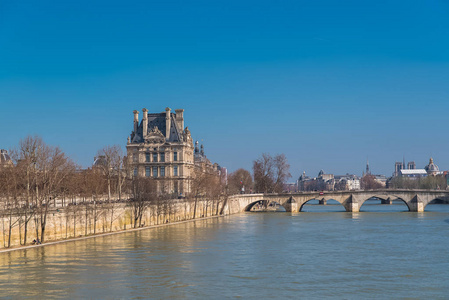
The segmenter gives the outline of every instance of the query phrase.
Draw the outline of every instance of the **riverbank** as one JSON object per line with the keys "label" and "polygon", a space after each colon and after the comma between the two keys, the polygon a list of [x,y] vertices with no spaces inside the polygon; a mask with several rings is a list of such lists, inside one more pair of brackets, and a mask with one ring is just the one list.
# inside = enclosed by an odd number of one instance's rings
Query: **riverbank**
{"label": "riverbank", "polygon": [[203,217],[192,219],[161,224],[157,225],[153,225],[135,228],[133,228],[117,231],[101,233],[90,235],[88,236],[76,237],[54,241],[36,245],[27,245],[15,247],[10,248],[0,249],[0,253],[4,253],[21,250],[28,249],[36,248],[64,243],[100,237],[125,233],[138,231],[143,230],[169,226],[174,225],[192,222],[210,219],[223,217],[227,215],[214,215],[216,216]]}

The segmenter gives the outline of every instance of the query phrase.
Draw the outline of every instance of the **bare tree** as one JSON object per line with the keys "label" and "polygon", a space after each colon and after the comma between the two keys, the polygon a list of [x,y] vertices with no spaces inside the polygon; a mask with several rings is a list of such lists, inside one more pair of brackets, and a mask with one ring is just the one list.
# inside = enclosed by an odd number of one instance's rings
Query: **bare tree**
{"label": "bare tree", "polygon": [[255,186],[255,190],[258,192],[269,193],[273,191],[274,181],[273,179],[274,175],[273,164],[273,160],[271,156],[267,153],[263,153],[262,156],[253,162],[253,169]]}
{"label": "bare tree", "polygon": [[156,187],[156,183],[153,179],[141,177],[136,177],[132,179],[132,193],[133,197],[129,200],[132,208],[133,214],[133,224],[134,228],[142,226],[142,218],[144,213],[151,204],[155,204],[158,198]]}
{"label": "bare tree", "polygon": [[194,204],[194,211],[193,218],[196,218],[196,214],[198,207],[198,199],[211,199],[220,195],[223,191],[223,187],[220,179],[217,173],[211,172],[206,171],[200,168],[195,168],[192,173],[191,188],[191,196],[193,196]]}
{"label": "bare tree", "polygon": [[123,153],[119,145],[112,146],[107,146],[100,150],[97,154],[102,160],[98,166],[103,172],[104,176],[106,177],[108,190],[108,205],[106,206],[110,214],[110,232],[112,229],[114,218],[114,214],[116,207],[115,202],[111,198],[111,187],[114,176],[116,179],[116,192],[121,199],[122,178],[124,177],[122,173],[124,168],[124,160]]}
{"label": "bare tree", "polygon": [[33,216],[36,224],[36,238],[44,242],[47,216],[50,206],[55,204],[55,199],[62,194],[64,190],[63,186],[68,177],[74,172],[75,168],[74,164],[59,148],[46,145],[40,137],[34,136],[28,136],[20,141],[18,150],[12,151],[12,156],[16,163],[16,167],[18,172],[22,178],[25,195],[22,207],[20,213],[22,214],[24,222],[24,244],[27,240],[28,230],[28,223]]}
{"label": "bare tree", "polygon": [[246,170],[241,168],[232,173],[228,176],[228,190],[229,194],[237,194],[241,192],[242,192],[242,188],[244,188],[246,193],[247,192],[253,188],[253,180],[250,172]]}
{"label": "bare tree", "polygon": [[57,147],[53,147],[43,144],[43,146],[38,154],[37,167],[39,173],[35,198],[39,216],[40,231],[41,241],[44,242],[45,238],[45,232],[48,212],[51,206],[55,206],[55,199],[63,193],[64,189],[64,185],[69,176],[73,176],[76,168],[75,164]]}
{"label": "bare tree", "polygon": [[258,159],[253,162],[253,167],[255,187],[256,191],[265,193],[282,192],[287,179],[291,177],[289,170],[290,166],[285,155],[283,154],[279,154],[274,157],[264,152]]}
{"label": "bare tree", "polygon": [[119,145],[114,145],[112,146],[107,146],[98,151],[97,155],[100,159],[100,163],[97,165],[102,171],[107,180],[108,194],[108,201],[111,201],[111,191],[112,183],[114,176],[116,179],[116,192],[119,196],[119,200],[121,196],[122,179],[123,177],[122,172],[124,168],[124,161],[122,149]]}
{"label": "bare tree", "polygon": [[285,155],[286,154],[278,154],[273,158],[274,172],[274,192],[278,193],[283,192],[284,188],[285,185],[287,181],[291,176],[290,171],[289,173],[290,166]]}
{"label": "bare tree", "polygon": [[365,190],[379,189],[382,188],[382,184],[376,181],[376,179],[374,175],[368,174],[364,174],[366,175],[361,178],[361,188]]}
{"label": "bare tree", "polygon": [[[9,248],[11,245],[11,241],[12,229],[18,225],[20,225],[20,214],[19,216],[20,204],[19,200],[21,189],[21,185],[20,187],[21,180],[20,176],[15,165],[9,165],[5,167],[0,167],[0,190],[1,210],[2,214],[0,215],[4,218],[7,217],[8,223],[8,240],[7,245],[3,245]],[[5,230],[3,230],[3,234],[5,237]]]}
{"label": "bare tree", "polygon": [[439,175],[435,176],[430,176],[419,178],[410,178],[398,176],[391,179],[388,183],[389,188],[415,189],[446,189],[447,183],[445,176]]}
{"label": "bare tree", "polygon": [[41,138],[37,136],[27,136],[19,142],[19,148],[11,150],[11,156],[16,166],[16,171],[22,179],[22,182],[24,190],[24,199],[22,202],[19,213],[23,219],[23,225],[24,231],[23,240],[23,244],[26,244],[28,235],[28,228],[29,222],[35,213],[36,207],[34,198],[38,193],[38,186],[37,181],[39,176],[37,167],[38,161],[39,153],[42,152],[45,145]]}

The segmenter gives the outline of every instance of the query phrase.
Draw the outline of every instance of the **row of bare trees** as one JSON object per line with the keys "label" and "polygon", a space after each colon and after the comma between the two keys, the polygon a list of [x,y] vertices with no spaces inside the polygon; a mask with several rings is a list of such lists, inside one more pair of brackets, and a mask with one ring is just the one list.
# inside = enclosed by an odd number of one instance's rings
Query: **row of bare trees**
{"label": "row of bare trees", "polygon": [[[97,221],[101,218],[110,222],[106,227],[112,231],[113,223],[118,218],[117,209],[126,207],[131,217],[133,227],[145,226],[143,216],[150,210],[151,215],[162,222],[167,221],[176,213],[176,208],[182,203],[187,206],[192,205],[193,218],[221,213],[229,195],[245,192],[282,192],[286,180],[290,177],[288,161],[283,153],[273,157],[268,154],[263,154],[253,164],[254,180],[249,171],[240,169],[230,175],[227,183],[214,172],[194,165],[189,182],[190,192],[186,198],[174,199],[173,195],[161,194],[158,186],[167,184],[164,180],[144,177],[130,177],[131,172],[120,146],[108,146],[98,151],[96,161],[92,168],[81,169],[58,147],[48,145],[38,136],[29,136],[20,141],[18,147],[10,151],[12,162],[0,168],[0,212],[3,219],[3,235],[8,237],[5,247],[10,247],[12,229],[18,227],[20,244],[27,244],[32,238],[44,242],[46,238],[47,220],[50,213],[64,211],[68,221],[70,216],[74,231],[82,215],[86,235],[88,223],[93,223],[93,234],[98,233]],[[35,228],[35,232],[28,231],[30,227]],[[196,214],[201,211],[201,216]]]}
{"label": "row of bare trees", "polygon": [[431,189],[433,190],[446,189],[448,185],[446,176],[442,175],[438,175],[434,176],[430,176],[419,178],[393,177],[389,182],[388,185],[389,188],[412,189]]}
{"label": "row of bare trees", "polygon": [[[48,213],[50,207],[55,205],[55,199],[63,194],[68,189],[70,174],[73,174],[76,168],[75,164],[63,153],[59,147],[53,147],[45,144],[41,138],[29,136],[19,142],[19,147],[11,152],[11,156],[14,162],[6,166],[2,167],[0,174],[0,193],[3,216],[7,215],[9,220],[8,230],[10,234],[14,226],[23,226],[23,241],[27,240],[28,234],[29,222],[35,222],[35,226],[36,230],[35,235],[37,239],[44,240]],[[13,218],[13,216],[19,216],[19,218]]]}
{"label": "row of bare trees", "polygon": [[[15,227],[19,227],[20,244],[27,244],[32,238],[44,242],[46,238],[47,220],[49,214],[64,210],[68,219],[71,214],[74,229],[77,222],[76,216],[83,215],[86,233],[88,219],[93,222],[93,234],[97,232],[97,221],[101,218],[108,219],[110,223],[108,227],[112,232],[112,223],[119,217],[116,212],[119,207],[126,207],[130,213],[133,227],[144,226],[143,217],[149,208],[156,219],[169,220],[175,212],[175,206],[181,202],[190,202],[196,208],[192,211],[195,219],[197,211],[205,211],[207,215],[218,214],[219,203],[223,201],[225,188],[217,174],[196,168],[190,181],[191,191],[187,199],[173,199],[173,195],[159,194],[157,186],[168,184],[162,179],[157,179],[126,176],[132,174],[120,146],[108,146],[98,151],[96,162],[92,168],[82,169],[73,162],[60,148],[47,145],[39,136],[29,136],[19,142],[18,148],[10,150],[12,162],[0,168],[0,213],[3,218],[3,235],[8,237],[5,247],[11,247],[11,232]],[[36,228],[35,232],[28,232],[31,227]],[[198,209],[199,202],[205,207]],[[30,226],[30,222],[34,222],[34,226]]]}

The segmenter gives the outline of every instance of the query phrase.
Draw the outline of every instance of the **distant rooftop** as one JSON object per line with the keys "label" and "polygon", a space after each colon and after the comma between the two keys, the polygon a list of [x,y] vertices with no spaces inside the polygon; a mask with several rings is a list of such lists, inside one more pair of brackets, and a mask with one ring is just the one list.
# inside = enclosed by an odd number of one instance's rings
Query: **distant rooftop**
{"label": "distant rooftop", "polygon": [[400,171],[401,175],[427,175],[427,171],[424,169],[401,169]]}

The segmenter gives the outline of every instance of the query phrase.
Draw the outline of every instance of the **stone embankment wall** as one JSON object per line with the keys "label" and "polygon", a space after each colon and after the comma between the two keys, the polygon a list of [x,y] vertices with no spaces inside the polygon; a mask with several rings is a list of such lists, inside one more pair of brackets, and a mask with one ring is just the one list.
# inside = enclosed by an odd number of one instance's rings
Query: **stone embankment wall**
{"label": "stone embankment wall", "polygon": [[[45,242],[56,241],[110,232],[120,231],[134,228],[134,207],[128,203],[105,203],[94,205],[72,205],[61,208],[52,208],[47,215],[47,223],[45,231]],[[142,226],[149,226],[188,220],[192,220],[194,216],[195,200],[175,199],[171,201],[166,201],[164,205],[154,205],[148,206],[142,215]],[[10,247],[16,247],[22,245],[29,245],[36,237],[36,228],[40,226],[38,222],[39,217],[37,214],[29,220],[28,227],[27,239],[24,243],[24,228],[23,217],[19,219],[17,216],[8,216],[0,217],[0,227],[1,231],[0,240],[0,249],[7,248],[9,236],[9,223],[14,224],[11,231],[11,242]],[[220,214],[230,214],[223,206],[227,202],[223,200],[198,200],[196,204],[196,210],[195,219],[212,216]]]}
{"label": "stone embankment wall", "polygon": [[[225,214],[236,214],[242,212],[248,204],[255,201],[261,200],[265,199],[263,194],[246,194],[244,195],[237,195],[229,196],[224,207],[223,212]],[[242,198],[245,198],[246,201],[242,201]]]}

